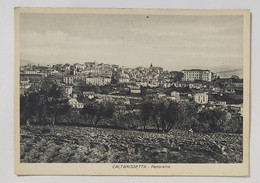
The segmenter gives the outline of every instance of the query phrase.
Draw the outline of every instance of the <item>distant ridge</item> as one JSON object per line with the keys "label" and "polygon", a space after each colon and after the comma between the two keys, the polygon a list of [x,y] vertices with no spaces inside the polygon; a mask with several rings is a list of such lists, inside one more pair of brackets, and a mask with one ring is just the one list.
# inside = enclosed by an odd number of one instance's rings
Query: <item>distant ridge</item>
{"label": "distant ridge", "polygon": [[222,77],[223,78],[228,78],[232,76],[233,75],[239,76],[239,78],[243,78],[243,69],[230,69],[232,70],[227,70],[216,72],[218,76]]}

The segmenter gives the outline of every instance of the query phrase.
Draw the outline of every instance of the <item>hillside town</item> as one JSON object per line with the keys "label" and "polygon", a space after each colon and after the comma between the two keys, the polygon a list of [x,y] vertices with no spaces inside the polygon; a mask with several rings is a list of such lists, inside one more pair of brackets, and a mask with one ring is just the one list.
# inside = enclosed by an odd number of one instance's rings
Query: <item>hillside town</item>
{"label": "hillside town", "polygon": [[49,78],[65,88],[64,92],[68,99],[68,102],[71,108],[80,109],[84,108],[84,103],[89,100],[94,100],[98,102],[107,101],[111,101],[117,106],[122,107],[133,106],[133,110],[138,110],[138,106],[144,97],[151,98],[157,98],[173,100],[177,102],[194,102],[202,108],[208,108],[210,109],[219,108],[223,110],[230,110],[243,116],[243,79],[233,75],[227,78],[221,78],[215,73],[209,70],[195,69],[186,69],[179,71],[171,71],[165,70],[152,64],[148,67],[127,68],[123,66],[100,63],[95,62],[86,62],[82,64],[77,63],[73,64],[59,64],[43,66],[39,65],[28,64],[20,67],[20,94],[22,95],[29,90],[35,90],[37,85],[45,78]]}

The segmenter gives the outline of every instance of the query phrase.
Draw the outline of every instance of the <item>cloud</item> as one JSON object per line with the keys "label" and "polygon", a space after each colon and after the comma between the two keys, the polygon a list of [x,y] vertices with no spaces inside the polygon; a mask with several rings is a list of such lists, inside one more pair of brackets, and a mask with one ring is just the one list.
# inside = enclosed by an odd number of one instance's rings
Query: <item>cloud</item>
{"label": "cloud", "polygon": [[120,64],[133,67],[141,64],[148,65],[152,62],[155,65],[174,68],[176,64],[186,67],[193,63],[199,65],[216,65],[219,63],[242,64],[242,20],[237,16],[232,17],[208,16],[150,16],[148,21],[146,17],[138,15],[111,16],[93,16],[87,17],[71,15],[61,16],[49,15],[37,16],[33,15],[24,17],[22,21],[21,42],[21,56],[27,59],[36,60],[43,63],[72,62],[70,63],[88,60],[95,60],[99,62]]}

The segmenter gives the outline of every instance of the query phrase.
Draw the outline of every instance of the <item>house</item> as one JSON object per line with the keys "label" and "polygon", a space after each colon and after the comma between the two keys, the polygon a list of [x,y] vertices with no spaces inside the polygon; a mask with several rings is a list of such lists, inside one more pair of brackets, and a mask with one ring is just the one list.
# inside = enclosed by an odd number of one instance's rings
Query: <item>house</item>
{"label": "house", "polygon": [[33,70],[25,70],[24,73],[27,74],[37,74],[37,71]]}
{"label": "house", "polygon": [[234,82],[233,81],[231,85],[235,88],[243,88],[243,80],[238,80]]}
{"label": "house", "polygon": [[22,85],[29,84],[29,80],[30,82],[29,78],[22,78],[24,77],[20,78],[20,84]]}
{"label": "house", "polygon": [[67,97],[71,97],[72,96],[72,92],[73,90],[72,86],[65,86],[65,93]]}
{"label": "house", "polygon": [[20,89],[27,89],[31,87],[31,84],[29,84],[30,80],[27,78],[23,78],[23,76],[20,80]]}
{"label": "house", "polygon": [[177,101],[180,101],[180,93],[176,91],[175,91],[171,92],[171,94],[169,98],[168,96],[169,99]]}
{"label": "house", "polygon": [[195,103],[200,104],[207,104],[208,102],[208,96],[207,92],[202,92],[204,93],[197,93],[194,95],[194,99]]}
{"label": "house", "polygon": [[64,76],[63,78],[63,82],[69,85],[73,85],[74,78],[72,77],[74,76]]}
{"label": "house", "polygon": [[176,82],[172,84],[177,88],[181,87],[185,87],[189,85],[185,82]]}
{"label": "house", "polygon": [[84,97],[88,97],[89,99],[93,99],[95,97],[95,93],[92,91],[83,91],[83,93],[82,93]]}
{"label": "house", "polygon": [[229,87],[225,87],[224,90],[225,93],[229,93],[234,94],[235,92],[235,91],[234,87],[230,86]]}
{"label": "house", "polygon": [[226,106],[226,101],[215,101],[215,105],[218,106]]}
{"label": "house", "polygon": [[160,93],[157,94],[159,98],[166,97],[166,94]]}
{"label": "house", "polygon": [[199,89],[203,88],[203,87],[202,83],[189,83],[189,88],[192,89]]}
{"label": "house", "polygon": [[118,79],[118,83],[129,83],[130,81],[129,75],[122,73],[121,73]]}
{"label": "house", "polygon": [[223,87],[221,83],[214,83],[214,84],[210,86],[212,91],[216,93],[224,92],[223,91],[222,87],[223,89]]}
{"label": "house", "polygon": [[141,92],[140,87],[131,87],[130,89],[130,93],[135,94],[140,94]]}
{"label": "house", "polygon": [[153,90],[147,90],[146,93],[146,97],[150,98],[157,97],[158,97],[158,92]]}
{"label": "house", "polygon": [[243,117],[243,104],[230,104],[229,103],[228,108],[235,110],[235,112],[237,112],[241,114]]}
{"label": "house", "polygon": [[84,104],[83,103],[79,103],[76,98],[71,98],[68,102],[71,107],[74,108],[83,108],[84,106]]}

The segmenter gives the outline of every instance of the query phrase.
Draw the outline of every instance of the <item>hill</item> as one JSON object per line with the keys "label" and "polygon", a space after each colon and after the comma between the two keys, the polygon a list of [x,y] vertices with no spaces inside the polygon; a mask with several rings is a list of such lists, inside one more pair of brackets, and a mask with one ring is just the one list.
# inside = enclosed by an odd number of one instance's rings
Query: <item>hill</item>
{"label": "hill", "polygon": [[40,126],[32,126],[30,127],[21,127],[21,162],[32,163],[40,162],[51,163],[140,163],[238,163],[242,162],[242,135],[221,133],[204,135],[205,134],[192,133],[179,130],[173,130],[167,134],[156,133],[152,132],[132,131],[109,129],[98,129],[87,127],[78,127],[52,126],[46,129]]}

